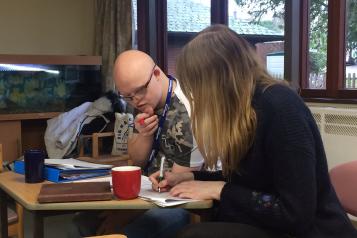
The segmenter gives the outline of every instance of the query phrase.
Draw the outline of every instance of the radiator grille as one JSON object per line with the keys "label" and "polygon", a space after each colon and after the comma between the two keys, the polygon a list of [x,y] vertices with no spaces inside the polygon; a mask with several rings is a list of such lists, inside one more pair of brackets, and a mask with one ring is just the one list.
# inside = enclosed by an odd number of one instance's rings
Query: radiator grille
{"label": "radiator grille", "polygon": [[341,135],[350,136],[357,136],[357,127],[353,127],[340,125],[332,125],[326,124],[324,128],[325,132],[329,134]]}
{"label": "radiator grille", "polygon": [[319,130],[321,131],[321,118],[322,118],[321,114],[316,113],[312,113],[313,116],[317,125]]}
{"label": "radiator grille", "polygon": [[338,124],[349,125],[357,126],[357,115],[353,115],[329,114],[325,114],[325,119],[326,123]]}
{"label": "radiator grille", "polygon": [[313,116],[316,122],[317,123],[321,123],[321,116],[322,118],[321,114],[317,113],[312,113]]}
{"label": "radiator grille", "polygon": [[319,129],[324,145],[328,161],[329,169],[341,163],[357,159],[357,108],[350,108],[342,107],[344,108],[328,107],[321,107],[309,106],[310,109]]}
{"label": "radiator grille", "polygon": [[[321,133],[335,134],[340,135],[353,136],[357,136],[357,109],[350,109],[342,108],[344,109],[339,109],[328,107],[310,107],[313,116],[318,126]],[[321,131],[321,129],[322,128],[325,130]]]}

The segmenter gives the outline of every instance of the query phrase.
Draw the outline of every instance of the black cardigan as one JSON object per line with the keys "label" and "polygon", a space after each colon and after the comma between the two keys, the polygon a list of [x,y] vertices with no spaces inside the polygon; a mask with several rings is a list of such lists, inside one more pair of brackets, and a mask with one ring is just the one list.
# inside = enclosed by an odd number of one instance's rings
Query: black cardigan
{"label": "black cardigan", "polygon": [[357,233],[342,208],[331,184],[329,177],[326,158],[320,134],[315,122],[308,108],[297,94],[287,87],[282,85],[274,85],[263,91],[257,87],[252,103],[257,115],[257,128],[254,142],[247,154],[241,162],[239,169],[228,178],[224,178],[221,172],[208,172],[202,171],[194,172],[195,180],[223,180],[227,182],[222,191],[218,209],[217,220],[221,221],[245,223],[278,232],[306,238],[326,237],[357,237]]}

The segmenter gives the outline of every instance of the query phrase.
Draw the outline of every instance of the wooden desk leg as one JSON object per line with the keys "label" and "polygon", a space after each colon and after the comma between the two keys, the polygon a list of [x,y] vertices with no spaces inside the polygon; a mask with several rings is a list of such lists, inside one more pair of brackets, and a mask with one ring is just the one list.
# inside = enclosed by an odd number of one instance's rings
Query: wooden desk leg
{"label": "wooden desk leg", "polygon": [[43,238],[44,236],[44,215],[40,212],[42,211],[32,211],[33,221],[33,237],[36,238]]}
{"label": "wooden desk leg", "polygon": [[7,195],[1,188],[0,190],[0,214],[1,224],[0,228],[1,230],[0,236],[1,234],[1,238],[7,238],[8,236],[8,222],[7,215],[8,217],[7,210]]}

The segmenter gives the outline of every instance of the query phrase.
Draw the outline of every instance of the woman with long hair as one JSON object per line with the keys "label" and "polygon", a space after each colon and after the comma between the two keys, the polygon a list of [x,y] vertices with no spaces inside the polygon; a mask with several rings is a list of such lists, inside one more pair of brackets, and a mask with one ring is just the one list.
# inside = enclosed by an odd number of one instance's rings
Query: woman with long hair
{"label": "woman with long hair", "polygon": [[[212,199],[216,201],[214,222],[191,224],[181,232],[179,237],[305,237],[357,237],[357,233],[342,208],[330,182],[326,158],[320,134],[311,113],[300,97],[285,84],[272,78],[260,62],[253,48],[242,38],[228,27],[221,25],[215,25],[205,29],[184,47],[177,63],[177,71],[182,90],[190,103],[192,128],[199,148],[205,160],[205,165],[212,170],[175,174],[167,172],[164,181],[157,183],[155,174],[151,176],[154,188],[169,189],[172,195],[197,199]],[[220,160],[223,170],[213,170]]]}

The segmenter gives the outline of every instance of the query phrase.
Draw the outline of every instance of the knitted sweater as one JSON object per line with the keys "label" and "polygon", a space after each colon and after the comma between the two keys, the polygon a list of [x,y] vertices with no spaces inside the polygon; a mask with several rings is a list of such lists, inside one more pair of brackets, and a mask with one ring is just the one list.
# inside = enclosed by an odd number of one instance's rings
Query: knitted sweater
{"label": "knitted sweater", "polygon": [[227,182],[223,188],[218,206],[217,220],[221,221],[245,223],[278,232],[304,238],[333,237],[345,238],[350,237],[357,237],[357,233],[350,222],[339,202],[329,178],[327,163],[322,141],[317,127],[311,113],[299,96],[290,89],[282,85],[273,85],[263,92],[258,86],[253,99],[252,103],[257,115],[257,128],[254,143],[240,164],[239,170],[227,178],[223,177],[221,171],[217,172],[199,171],[194,173],[195,180],[223,180]]}

